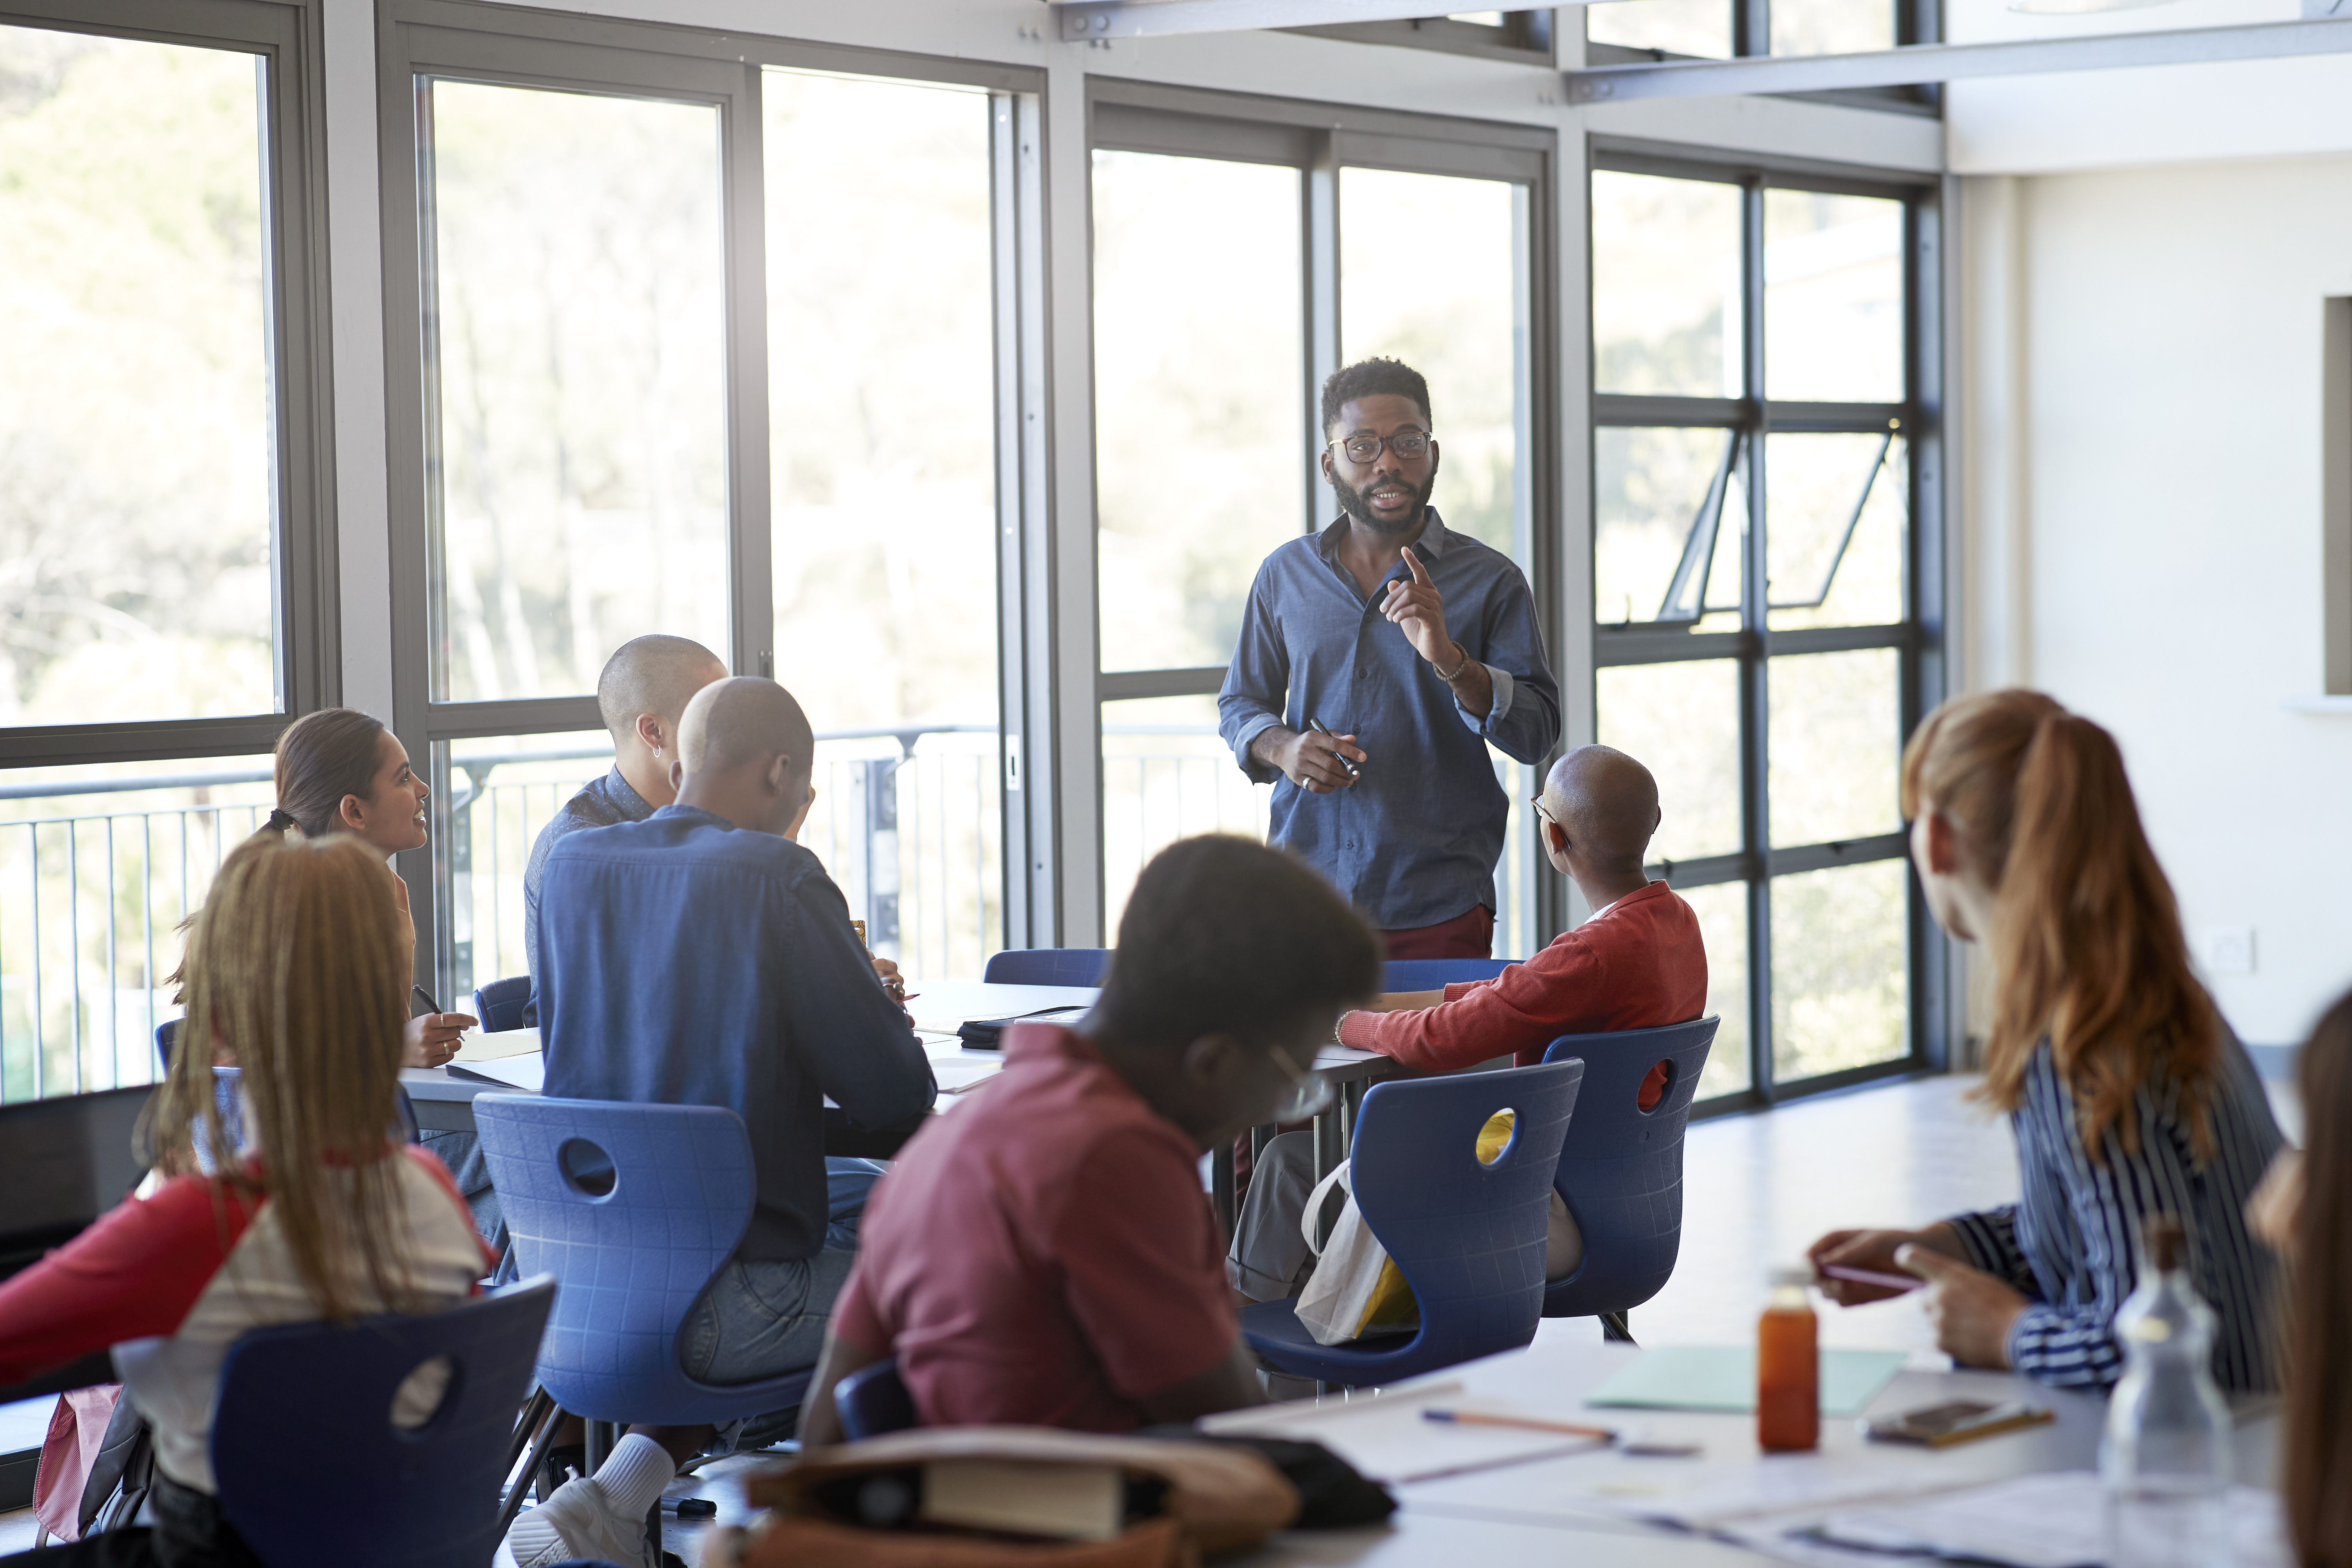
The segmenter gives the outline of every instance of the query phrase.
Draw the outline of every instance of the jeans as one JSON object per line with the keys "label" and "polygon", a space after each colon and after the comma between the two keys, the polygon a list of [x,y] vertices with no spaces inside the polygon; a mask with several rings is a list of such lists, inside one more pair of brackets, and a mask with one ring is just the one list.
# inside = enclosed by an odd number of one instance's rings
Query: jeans
{"label": "jeans", "polygon": [[722,1385],[760,1381],[814,1364],[821,1351],[826,1322],[855,1261],[858,1226],[873,1184],[885,1169],[879,1163],[865,1159],[827,1158],[828,1222],[824,1246],[807,1259],[732,1259],[719,1269],[684,1326],[680,1345],[682,1368],[695,1380]]}

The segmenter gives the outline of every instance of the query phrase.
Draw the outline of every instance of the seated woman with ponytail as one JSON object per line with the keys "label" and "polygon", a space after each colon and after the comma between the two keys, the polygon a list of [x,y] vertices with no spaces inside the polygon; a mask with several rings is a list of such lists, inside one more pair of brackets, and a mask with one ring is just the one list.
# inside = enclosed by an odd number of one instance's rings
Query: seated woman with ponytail
{"label": "seated woman with ponytail", "polygon": [[[2012,689],[1953,699],[1927,716],[1903,756],[1901,806],[1912,822],[1912,855],[1934,917],[1951,937],[1987,947],[1994,1002],[1980,1096],[2010,1115],[2017,1143],[2022,1196],[2015,1205],[1944,1219],[1919,1230],[1834,1231],[1811,1248],[1814,1263],[1919,1275],[1941,1347],[1964,1365],[2009,1368],[2050,1384],[2107,1387],[2124,1368],[2112,1320],[2136,1284],[2142,1216],[2170,1213],[2186,1227],[2193,1283],[2220,1318],[2212,1372],[2224,1391],[2263,1393],[2277,1386],[2273,1261],[2248,1233],[2244,1206],[2282,1141],[2254,1067],[2190,971],[2175,897],[2145,837],[2117,746],[2105,731],[2039,693]],[[1825,1278],[1823,1292],[1846,1305],[1887,1298],[1885,1289]]]}
{"label": "seated woman with ponytail", "polygon": [[[414,935],[406,886],[389,868],[391,856],[425,847],[428,839],[427,785],[415,774],[402,742],[378,719],[354,710],[336,707],[308,714],[283,732],[277,746],[275,781],[278,803],[266,829],[280,836],[293,830],[312,840],[345,834],[364,843],[383,860],[383,891],[398,910],[413,952]],[[475,1133],[429,1131],[423,1137],[457,1180],[484,1237],[495,1236],[500,1223],[494,1192]],[[463,1031],[478,1022],[467,1014],[440,1011],[431,994],[414,987],[404,1033],[404,1066],[440,1067],[456,1055]]]}
{"label": "seated woman with ponytail", "polygon": [[[208,1440],[226,1349],[247,1330],[269,1324],[439,1310],[471,1296],[488,1259],[448,1174],[429,1153],[392,1142],[410,957],[400,915],[382,889],[383,867],[365,846],[341,835],[313,842],[256,835],[225,860],[188,940],[188,1019],[166,1080],[151,1100],[146,1131],[162,1184],[149,1198],[127,1200],[64,1247],[0,1285],[0,1384],[14,1383],[110,1345],[128,1396],[153,1427],[158,1479],[149,1504],[152,1526],[116,1531],[16,1560],[30,1563],[257,1568],[257,1561],[219,1515]],[[198,1175],[196,1147],[228,1148],[213,1088],[215,1061],[239,1067],[248,1157],[242,1168]],[[394,1419],[429,1418],[443,1391],[426,1368],[402,1389]]]}

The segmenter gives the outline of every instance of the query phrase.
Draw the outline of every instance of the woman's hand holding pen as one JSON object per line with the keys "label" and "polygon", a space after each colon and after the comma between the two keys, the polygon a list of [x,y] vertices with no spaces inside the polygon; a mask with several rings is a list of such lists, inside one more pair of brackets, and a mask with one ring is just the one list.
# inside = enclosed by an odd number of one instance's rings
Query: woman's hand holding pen
{"label": "woman's hand holding pen", "polygon": [[477,1025],[477,1018],[461,1013],[427,1013],[409,1018],[404,1030],[404,1067],[428,1068],[444,1066],[461,1049],[463,1031]]}

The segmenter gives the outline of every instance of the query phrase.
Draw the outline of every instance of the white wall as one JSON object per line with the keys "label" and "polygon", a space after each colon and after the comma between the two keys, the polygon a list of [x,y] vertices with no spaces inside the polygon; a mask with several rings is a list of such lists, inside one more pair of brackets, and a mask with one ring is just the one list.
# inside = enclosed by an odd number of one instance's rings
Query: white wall
{"label": "white wall", "polygon": [[2338,155],[1966,182],[1967,342],[1975,431],[2011,433],[2008,448],[1971,454],[1969,572],[1976,681],[2027,680],[2110,727],[2122,742],[2150,835],[2180,897],[2193,949],[2206,926],[2252,925],[2256,931],[2254,973],[2210,977],[2239,1034],[2252,1043],[2293,1043],[2352,974],[2352,718],[2305,716],[2284,705],[2319,691],[2322,679],[2320,379],[2322,299],[2352,293],[2352,158]]}

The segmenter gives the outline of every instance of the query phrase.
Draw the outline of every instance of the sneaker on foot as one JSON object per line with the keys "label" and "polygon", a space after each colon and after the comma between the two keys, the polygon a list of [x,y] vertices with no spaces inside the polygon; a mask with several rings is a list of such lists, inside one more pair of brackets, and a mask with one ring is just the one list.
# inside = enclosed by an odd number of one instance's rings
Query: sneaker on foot
{"label": "sneaker on foot", "polygon": [[579,1558],[596,1559],[636,1568],[660,1568],[646,1538],[645,1518],[622,1516],[614,1511],[602,1488],[593,1478],[579,1478],[564,1483],[544,1502],[520,1518],[507,1538],[519,1568],[538,1568]]}

